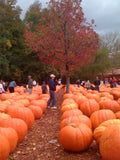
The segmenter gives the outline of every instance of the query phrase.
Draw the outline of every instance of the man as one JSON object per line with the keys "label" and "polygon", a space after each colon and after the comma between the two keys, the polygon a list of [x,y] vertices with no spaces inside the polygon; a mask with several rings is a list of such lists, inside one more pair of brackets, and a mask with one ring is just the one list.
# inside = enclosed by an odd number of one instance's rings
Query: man
{"label": "man", "polygon": [[29,94],[32,94],[33,82],[32,78],[30,77],[32,76],[28,76],[28,90]]}
{"label": "man", "polygon": [[100,81],[98,77],[96,77],[95,81],[94,79],[95,91],[96,89],[99,93],[99,89]]}
{"label": "man", "polygon": [[9,91],[10,93],[14,93],[14,88],[17,86],[15,81],[11,81],[9,84],[8,89],[9,87]]}
{"label": "man", "polygon": [[[55,95],[56,88],[56,84],[54,80],[55,76],[56,75],[52,74],[50,75],[50,79],[48,83],[49,86],[50,98],[47,103],[47,108],[56,109],[58,108],[55,106],[56,102],[56,93]],[[50,107],[50,105],[51,101],[52,103]]]}
{"label": "man", "polygon": [[117,80],[114,76],[113,78],[113,82],[112,80],[113,86],[113,88],[116,88],[117,86]]}

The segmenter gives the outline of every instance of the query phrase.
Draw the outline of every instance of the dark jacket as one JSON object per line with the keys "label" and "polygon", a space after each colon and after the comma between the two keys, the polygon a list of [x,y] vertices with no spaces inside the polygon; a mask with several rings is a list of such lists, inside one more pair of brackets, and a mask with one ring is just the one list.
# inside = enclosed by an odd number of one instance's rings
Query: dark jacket
{"label": "dark jacket", "polygon": [[55,91],[56,91],[56,85],[53,79],[50,79],[48,83],[49,87],[50,90]]}
{"label": "dark jacket", "polygon": [[42,87],[42,93],[47,93],[47,88],[46,84],[42,84],[41,89]]}
{"label": "dark jacket", "polygon": [[31,89],[33,88],[33,80],[31,79],[29,79],[28,84],[28,88],[32,88]]}
{"label": "dark jacket", "polygon": [[95,79],[94,83],[95,87],[97,84],[99,87],[100,83],[100,80],[99,79]]}

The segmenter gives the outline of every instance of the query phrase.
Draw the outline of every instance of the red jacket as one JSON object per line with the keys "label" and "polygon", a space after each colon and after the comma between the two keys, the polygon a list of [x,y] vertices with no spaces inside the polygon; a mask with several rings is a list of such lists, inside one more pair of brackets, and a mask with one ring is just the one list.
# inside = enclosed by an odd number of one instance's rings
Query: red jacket
{"label": "red jacket", "polygon": [[115,84],[117,83],[117,79],[113,79],[112,83]]}

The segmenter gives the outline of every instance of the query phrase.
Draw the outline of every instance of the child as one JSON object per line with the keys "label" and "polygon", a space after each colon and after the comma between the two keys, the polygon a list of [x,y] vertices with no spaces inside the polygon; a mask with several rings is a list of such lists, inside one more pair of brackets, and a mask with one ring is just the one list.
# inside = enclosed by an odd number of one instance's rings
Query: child
{"label": "child", "polygon": [[42,94],[46,94],[47,92],[47,87],[45,83],[45,81],[43,81],[43,83],[41,87],[42,91]]}

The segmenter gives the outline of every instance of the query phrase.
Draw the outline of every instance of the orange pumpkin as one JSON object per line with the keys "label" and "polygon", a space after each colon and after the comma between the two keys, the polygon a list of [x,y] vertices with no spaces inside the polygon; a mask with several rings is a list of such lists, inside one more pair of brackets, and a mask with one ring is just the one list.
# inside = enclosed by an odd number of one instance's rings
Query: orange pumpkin
{"label": "orange pumpkin", "polygon": [[99,104],[95,101],[97,100],[91,99],[87,99],[87,100],[83,102],[80,106],[80,109],[83,113],[84,114],[88,116],[89,116],[94,112],[98,110],[99,110]]}
{"label": "orange pumpkin", "polygon": [[13,118],[19,118],[25,121],[29,129],[30,128],[31,128],[34,122],[34,115],[32,111],[28,108],[24,107],[18,107],[15,105],[11,106],[13,105],[9,106],[8,106],[7,110],[7,114],[8,114]]}
{"label": "orange pumpkin", "polygon": [[67,93],[63,95],[63,100],[65,100],[67,98],[72,98],[74,95],[70,93]]}
{"label": "orange pumpkin", "polygon": [[106,160],[120,160],[120,125],[114,125],[116,124],[112,125],[106,128],[101,137],[100,142],[99,149],[100,147],[100,152],[102,156],[103,159]]}
{"label": "orange pumpkin", "polygon": [[0,134],[4,135],[8,140],[8,141],[10,145],[10,153],[12,153],[15,149],[18,141],[18,137],[17,133],[14,129],[9,127],[7,128],[0,127]]}
{"label": "orange pumpkin", "polygon": [[60,129],[61,129],[66,126],[70,124],[71,123],[78,123],[76,124],[82,123],[86,124],[89,128],[92,128],[92,126],[90,118],[84,115],[79,115],[81,116],[71,116],[62,120],[60,124]]}
{"label": "orange pumpkin", "polygon": [[76,109],[78,109],[78,104],[74,102],[75,103],[70,103],[65,105],[61,107],[61,110],[62,114],[66,111]]}
{"label": "orange pumpkin", "polygon": [[33,112],[35,119],[40,119],[42,115],[43,111],[42,111],[41,107],[33,105],[31,105],[27,108],[31,109],[32,113]]}
{"label": "orange pumpkin", "polygon": [[99,102],[100,108],[101,109],[109,109],[113,111],[114,112],[120,111],[120,105],[116,102],[118,101],[107,99],[109,100],[105,99],[107,100],[101,101]]}
{"label": "orange pumpkin", "polygon": [[2,121],[6,119],[11,118],[11,116],[5,113],[0,113],[0,126],[2,122]]}
{"label": "orange pumpkin", "polygon": [[92,142],[92,138],[93,138],[91,129],[86,125],[82,123],[78,125],[74,124],[70,124],[62,129],[61,131],[60,129],[59,137],[59,141],[63,148],[69,151],[80,152],[78,151],[83,151],[87,149],[88,149],[88,148]]}
{"label": "orange pumpkin", "polygon": [[92,113],[90,117],[92,124],[93,129],[94,129],[99,126],[102,122],[110,119],[116,119],[115,113],[112,111],[108,109],[101,109],[103,110],[99,110]]}
{"label": "orange pumpkin", "polygon": [[116,124],[119,125],[120,124],[120,120],[118,119],[111,119],[113,120],[108,120],[103,122],[95,129],[93,134],[94,138],[98,144],[99,144],[101,137],[105,129],[109,126],[113,124],[116,125]]}
{"label": "orange pumpkin", "polygon": [[10,146],[8,141],[6,137],[0,134],[0,160],[6,160],[8,157],[10,153]]}
{"label": "orange pumpkin", "polygon": [[79,116],[84,114],[78,109],[74,109],[72,110],[68,110],[63,113],[61,119],[62,120],[71,116]]}
{"label": "orange pumpkin", "polygon": [[46,100],[45,100],[39,99],[41,100],[33,100],[31,101],[31,105],[35,105],[41,107],[42,111],[44,112],[47,107],[47,103]]}
{"label": "orange pumpkin", "polygon": [[4,120],[3,120],[1,124],[0,123],[0,127],[10,127],[14,129],[15,129],[16,133],[17,131],[18,137],[18,143],[22,141],[25,137],[27,133],[28,129],[27,125],[22,119],[14,118],[9,118]]}
{"label": "orange pumpkin", "polygon": [[96,94],[88,93],[87,92],[86,97],[89,99],[95,99],[99,104],[100,98],[100,96]]}

